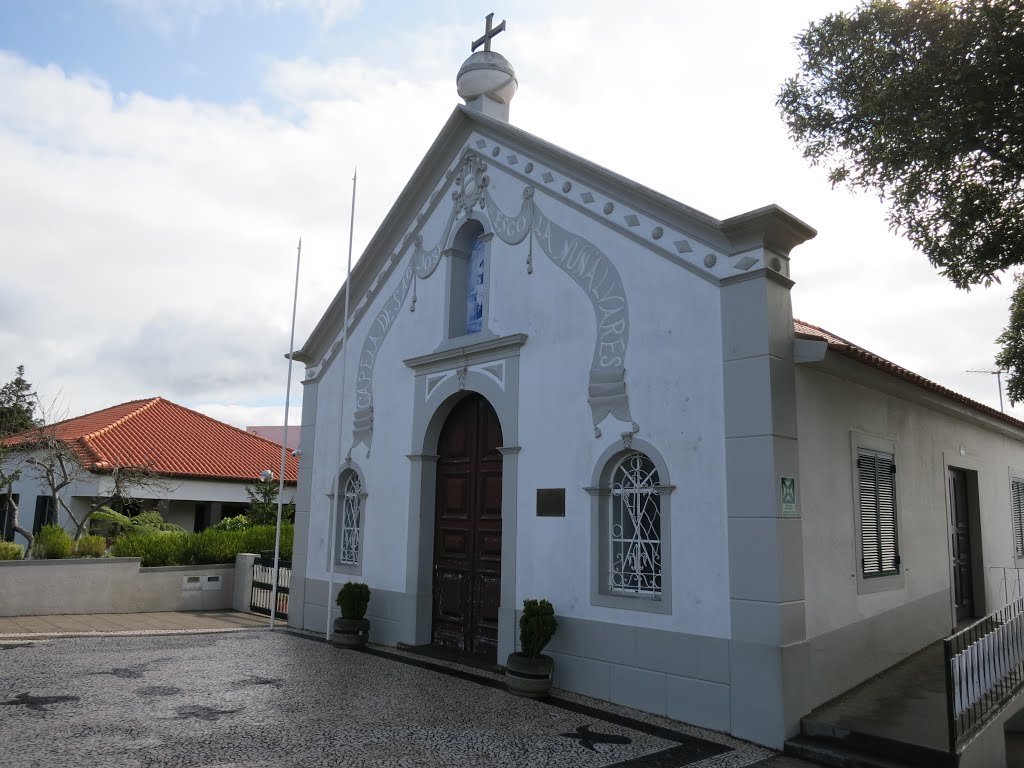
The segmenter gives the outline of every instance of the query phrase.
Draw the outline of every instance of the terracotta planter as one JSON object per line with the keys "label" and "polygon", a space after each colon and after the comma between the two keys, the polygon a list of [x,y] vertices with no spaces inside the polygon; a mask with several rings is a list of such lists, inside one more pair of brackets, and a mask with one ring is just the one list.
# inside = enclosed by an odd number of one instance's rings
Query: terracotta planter
{"label": "terracotta planter", "polygon": [[334,620],[331,642],[339,646],[349,648],[361,648],[366,645],[370,627],[370,620],[365,618],[355,619],[338,618]]}
{"label": "terracotta planter", "polygon": [[552,682],[552,675],[554,660],[549,656],[542,654],[533,658],[527,656],[519,652],[514,652],[508,656],[505,674],[507,689],[511,694],[537,699],[544,698],[549,695]]}

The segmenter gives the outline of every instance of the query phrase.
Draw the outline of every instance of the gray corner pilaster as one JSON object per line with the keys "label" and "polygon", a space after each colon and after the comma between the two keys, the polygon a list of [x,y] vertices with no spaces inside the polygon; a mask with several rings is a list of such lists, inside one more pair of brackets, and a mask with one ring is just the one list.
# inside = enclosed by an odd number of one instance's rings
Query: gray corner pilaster
{"label": "gray corner pilaster", "polygon": [[[800,515],[791,293],[792,281],[772,269],[763,269],[723,282],[721,291],[731,623],[730,660],[731,733],[778,749],[798,729],[803,710],[803,690],[807,656],[802,531]],[[795,480],[797,506],[784,506],[781,490],[783,478]]]}
{"label": "gray corner pilaster", "polygon": [[497,657],[500,664],[515,650],[518,623],[515,616],[517,610],[515,572],[518,511],[517,495],[518,483],[518,462],[521,446],[515,445],[507,445],[497,448],[503,457],[502,478],[502,570],[501,593],[499,611],[499,628]]}
{"label": "gray corner pilaster", "polygon": [[[433,453],[408,454],[410,462],[410,486],[407,543],[406,594],[412,596],[414,604],[414,621],[410,628],[411,638],[405,641],[420,645],[431,643],[432,609],[432,591],[433,535],[435,518],[436,478],[438,455]],[[421,389],[422,382],[417,381],[417,390]]]}
{"label": "gray corner pilaster", "polygon": [[295,517],[292,564],[292,579],[289,597],[288,626],[303,628],[306,576],[308,553],[308,535],[310,520],[313,460],[315,448],[315,425],[319,384],[316,380],[303,381],[303,392],[298,480],[295,502]]}

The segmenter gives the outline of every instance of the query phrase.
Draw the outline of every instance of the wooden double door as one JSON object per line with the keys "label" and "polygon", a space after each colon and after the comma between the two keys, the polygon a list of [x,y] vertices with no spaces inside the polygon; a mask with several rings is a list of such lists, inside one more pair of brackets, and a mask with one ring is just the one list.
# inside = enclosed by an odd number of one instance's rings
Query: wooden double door
{"label": "wooden double door", "polygon": [[493,659],[497,656],[498,611],[500,602],[501,544],[502,456],[498,449],[503,444],[500,424],[492,406],[481,396],[472,394],[457,403],[446,420],[439,439],[437,472],[434,547],[432,644]]}

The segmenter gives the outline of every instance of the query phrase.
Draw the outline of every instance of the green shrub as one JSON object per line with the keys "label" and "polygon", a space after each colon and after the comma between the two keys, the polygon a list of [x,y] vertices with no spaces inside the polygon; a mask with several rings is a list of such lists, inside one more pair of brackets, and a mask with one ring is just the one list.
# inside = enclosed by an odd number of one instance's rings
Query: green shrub
{"label": "green shrub", "polygon": [[365,583],[353,582],[348,582],[340,589],[336,601],[341,610],[342,617],[346,619],[362,619],[365,615],[370,598],[370,588]]}
{"label": "green shrub", "polygon": [[211,528],[218,530],[236,531],[250,529],[253,525],[249,518],[241,514],[233,517],[224,518]]}
{"label": "green shrub", "polygon": [[[157,533],[149,535],[125,536],[117,539],[110,552],[118,557],[140,557],[142,567],[152,567],[172,565],[202,565],[234,562],[236,554],[244,552],[257,553],[263,550],[274,549],[275,526],[256,526],[245,530],[233,531],[210,528],[198,533]],[[282,525],[281,554],[282,559],[290,559],[292,554],[293,525]]]}
{"label": "green shrub", "polygon": [[77,557],[87,557],[98,558],[104,555],[107,547],[105,537],[97,535],[85,535],[79,539],[76,543],[75,553]]}
{"label": "green shrub", "polygon": [[20,544],[12,542],[0,541],[0,561],[7,560],[20,560],[24,558],[24,547]]}
{"label": "green shrub", "polygon": [[73,557],[74,543],[70,535],[61,527],[57,525],[44,525],[34,537],[32,545],[32,555],[34,559],[63,559]]}
{"label": "green shrub", "polygon": [[557,627],[552,604],[546,600],[526,599],[523,605],[523,613],[520,619],[520,639],[522,651],[526,656],[534,658],[541,654],[544,648],[551,639]]}
{"label": "green shrub", "polygon": [[111,554],[116,557],[140,557],[142,567],[154,567],[187,564],[182,559],[185,541],[192,534],[167,532],[140,536],[125,536],[118,539],[111,549]]}

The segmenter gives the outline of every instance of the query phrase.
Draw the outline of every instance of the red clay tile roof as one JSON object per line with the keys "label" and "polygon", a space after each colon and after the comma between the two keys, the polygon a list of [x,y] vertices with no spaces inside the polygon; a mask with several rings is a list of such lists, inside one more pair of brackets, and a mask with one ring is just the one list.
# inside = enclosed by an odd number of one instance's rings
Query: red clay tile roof
{"label": "red clay tile roof", "polygon": [[1024,422],[936,383],[858,346],[821,328],[794,318],[794,331],[796,336],[827,341],[829,349],[894,376],[922,388],[940,395],[992,417],[1008,423],[1020,429],[1024,429]]}
{"label": "red clay tile roof", "polygon": [[[116,466],[147,467],[159,474],[173,477],[252,482],[264,469],[271,469],[277,477],[282,454],[280,445],[161,398],[133,401],[53,424],[44,430],[66,444],[84,468],[101,473]],[[13,446],[29,446],[40,439],[41,430],[32,430],[5,438],[2,443]],[[298,458],[288,455],[286,465],[286,482],[293,485],[297,480]]]}

